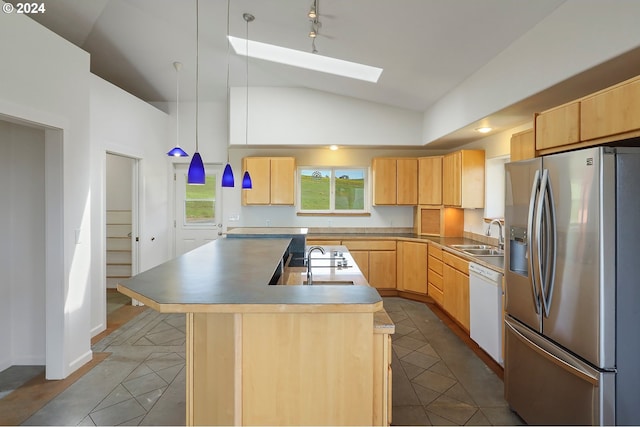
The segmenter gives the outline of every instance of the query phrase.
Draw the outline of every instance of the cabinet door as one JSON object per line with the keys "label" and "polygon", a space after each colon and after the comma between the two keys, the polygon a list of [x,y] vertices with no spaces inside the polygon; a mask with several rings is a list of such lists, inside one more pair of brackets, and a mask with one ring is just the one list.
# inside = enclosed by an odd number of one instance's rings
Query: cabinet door
{"label": "cabinet door", "polygon": [[432,157],[424,157],[419,159],[418,168],[418,205],[442,205],[442,156],[434,156]]}
{"label": "cabinet door", "polygon": [[470,320],[469,307],[469,276],[455,269],[446,263],[443,267],[443,307],[468,333]]}
{"label": "cabinet door", "polygon": [[396,251],[369,251],[369,284],[375,288],[396,289]]}
{"label": "cabinet door", "polygon": [[443,158],[443,204],[447,206],[453,206],[457,207],[461,206],[461,152],[456,152],[445,155]]}
{"label": "cabinet door", "polygon": [[602,92],[581,101],[581,110],[580,125],[581,139],[585,141],[597,138],[610,136],[640,129],[640,78]]}
{"label": "cabinet door", "polygon": [[397,166],[396,159],[390,158],[374,158],[372,162],[373,182],[374,193],[373,198],[373,205],[395,205],[397,201],[397,177]]}
{"label": "cabinet door", "polygon": [[295,195],[295,159],[291,157],[283,157],[281,158],[275,157],[270,159],[270,189],[271,187],[270,203],[276,205],[294,205]]}
{"label": "cabinet door", "polygon": [[[266,205],[270,203],[270,159],[266,157],[247,157],[243,159],[243,170],[248,170],[252,178],[252,189],[248,190],[242,190],[242,199],[243,205]],[[235,176],[236,182],[240,182],[243,175]]]}
{"label": "cabinet door", "polygon": [[510,162],[534,158],[535,156],[535,138],[533,129],[529,129],[512,135],[510,143]]}
{"label": "cabinet door", "polygon": [[573,102],[544,112],[538,115],[535,119],[535,145],[537,150],[542,150],[555,147],[576,143],[580,141],[580,102]]}
{"label": "cabinet door", "polygon": [[362,274],[368,282],[369,280],[369,251],[353,250],[349,252],[352,257],[357,265]]}
{"label": "cabinet door", "polygon": [[418,160],[414,158],[408,158],[406,159],[397,159],[396,163],[397,177],[397,185],[396,189],[397,195],[397,205],[417,205],[418,197]]}
{"label": "cabinet door", "polygon": [[400,242],[403,246],[402,253],[402,273],[403,289],[425,295],[427,294],[427,255],[428,245],[424,243],[408,242]]}

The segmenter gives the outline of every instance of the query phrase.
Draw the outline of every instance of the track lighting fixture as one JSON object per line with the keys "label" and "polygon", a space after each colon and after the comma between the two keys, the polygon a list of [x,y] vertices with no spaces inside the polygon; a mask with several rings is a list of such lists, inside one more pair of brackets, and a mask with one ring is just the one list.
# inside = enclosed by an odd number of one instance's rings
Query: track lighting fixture
{"label": "track lighting fixture", "polygon": [[309,11],[308,16],[311,19],[315,19],[317,16],[317,0],[314,0],[314,1],[311,6]]}
{"label": "track lighting fixture", "polygon": [[310,33],[309,31],[308,35],[312,40],[312,48],[311,52],[314,54],[318,52],[316,47],[315,40],[319,34],[319,30],[322,24],[319,20],[319,0],[314,0],[309,11],[308,16],[310,20],[311,24]]}

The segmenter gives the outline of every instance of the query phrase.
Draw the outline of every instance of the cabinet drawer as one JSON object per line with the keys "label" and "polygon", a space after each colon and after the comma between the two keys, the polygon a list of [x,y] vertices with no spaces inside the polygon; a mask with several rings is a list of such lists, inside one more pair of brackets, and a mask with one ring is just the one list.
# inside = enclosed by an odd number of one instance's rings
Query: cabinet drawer
{"label": "cabinet drawer", "polygon": [[342,245],[346,246],[350,250],[367,250],[371,251],[378,250],[396,250],[396,241],[394,240],[375,241],[365,240],[343,240]]}
{"label": "cabinet drawer", "polygon": [[440,306],[444,305],[443,304],[443,291],[434,286],[431,282],[428,285],[428,295]]}
{"label": "cabinet drawer", "polygon": [[441,290],[442,292],[443,288],[443,280],[442,276],[433,272],[434,271],[429,271],[428,275],[428,279],[429,285],[431,285]]}
{"label": "cabinet drawer", "polygon": [[468,261],[451,254],[447,252],[443,252],[443,262],[448,265],[465,274],[469,275]]}
{"label": "cabinet drawer", "polygon": [[428,260],[428,266],[429,270],[431,270],[439,274],[440,275],[442,275],[443,269],[443,264],[441,260],[436,258],[431,255],[429,255]]}
{"label": "cabinet drawer", "polygon": [[431,256],[439,260],[442,260],[442,256],[443,252],[442,248],[432,244],[429,244],[428,252],[430,256]]}

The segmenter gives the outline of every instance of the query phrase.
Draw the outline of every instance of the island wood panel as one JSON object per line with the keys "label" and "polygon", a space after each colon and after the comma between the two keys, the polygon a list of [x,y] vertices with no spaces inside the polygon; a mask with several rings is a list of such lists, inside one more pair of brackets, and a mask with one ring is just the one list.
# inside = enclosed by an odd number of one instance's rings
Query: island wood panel
{"label": "island wood panel", "polygon": [[374,362],[374,389],[373,400],[374,404],[373,421],[373,425],[378,426],[391,425],[392,396],[391,351],[391,336],[388,334],[374,334],[374,350],[373,354]]}
{"label": "island wood panel", "polygon": [[239,314],[199,313],[187,313],[187,322],[186,351],[187,359],[186,363],[187,417],[187,425],[233,425],[242,424],[240,409],[241,405],[239,393],[239,376],[241,372],[238,358],[236,356],[241,349],[237,345],[237,322],[241,321]]}
{"label": "island wood panel", "polygon": [[374,336],[373,331],[373,313],[282,314],[256,314],[244,314],[242,327],[243,367],[242,372],[243,408],[243,423],[247,425],[371,425],[373,421]]}

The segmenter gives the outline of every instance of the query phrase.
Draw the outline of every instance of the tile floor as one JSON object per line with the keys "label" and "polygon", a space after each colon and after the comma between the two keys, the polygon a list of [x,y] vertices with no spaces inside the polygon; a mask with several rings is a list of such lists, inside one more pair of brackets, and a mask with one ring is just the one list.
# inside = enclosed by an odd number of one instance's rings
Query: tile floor
{"label": "tile floor", "polygon": [[[93,346],[95,352],[110,352],[111,355],[25,421],[22,425],[183,425],[185,420],[184,316],[160,314],[152,310],[146,310]],[[524,423],[508,407],[503,398],[503,384],[500,378],[490,369],[424,304],[397,298],[384,298],[384,306],[396,324],[396,333],[393,338],[393,425],[519,425]],[[0,391],[3,382],[0,372]]]}

